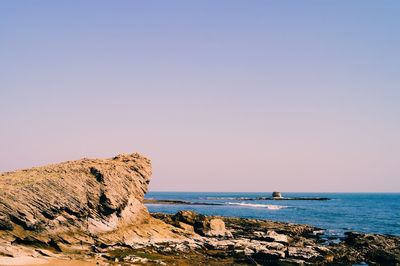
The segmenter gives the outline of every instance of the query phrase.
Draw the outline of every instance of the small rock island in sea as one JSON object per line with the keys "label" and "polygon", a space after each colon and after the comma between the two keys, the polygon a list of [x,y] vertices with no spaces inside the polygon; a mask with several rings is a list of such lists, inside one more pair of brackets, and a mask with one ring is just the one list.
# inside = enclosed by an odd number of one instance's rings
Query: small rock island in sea
{"label": "small rock island in sea", "polygon": [[280,192],[276,192],[276,191],[272,193],[272,197],[275,199],[279,199],[282,198],[282,193]]}
{"label": "small rock island in sea", "polygon": [[[400,237],[372,234],[350,233],[340,242],[327,244],[319,235],[321,229],[309,225],[291,224],[280,222],[232,217],[207,216],[190,211],[183,210],[173,215],[160,213],[149,213],[144,204],[144,198],[152,171],[149,159],[135,153],[107,159],[84,159],[0,174],[0,265],[202,265],[350,265],[360,263],[384,265],[400,265]],[[272,199],[288,199],[276,192],[272,195]]]}

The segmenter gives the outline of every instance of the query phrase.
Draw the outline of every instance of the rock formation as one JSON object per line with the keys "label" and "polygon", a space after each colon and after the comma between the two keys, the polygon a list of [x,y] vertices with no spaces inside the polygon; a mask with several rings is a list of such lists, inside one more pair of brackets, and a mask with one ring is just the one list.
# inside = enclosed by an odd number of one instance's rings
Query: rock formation
{"label": "rock formation", "polygon": [[226,230],[224,221],[222,219],[205,216],[192,211],[180,211],[170,218],[168,222],[173,225],[186,230],[193,231],[202,236],[208,236],[215,237],[213,236],[224,237],[233,237],[230,231]]}
{"label": "rock formation", "polygon": [[282,198],[282,196],[281,192],[273,192],[272,195],[273,198]]}
{"label": "rock formation", "polygon": [[[153,216],[179,228],[182,223],[194,225],[205,220],[219,220],[224,223],[224,229],[229,232],[229,236],[216,235],[212,237],[204,237],[196,241],[179,247],[180,250],[185,250],[184,255],[197,251],[196,261],[200,261],[204,253],[210,256],[207,263],[198,265],[321,265],[400,265],[400,237],[358,233],[350,232],[345,234],[344,238],[340,242],[324,240],[317,235],[322,230],[309,225],[293,224],[264,220],[249,219],[233,217],[219,217],[205,216],[192,211],[181,211],[174,215],[154,213]],[[162,247],[156,252],[163,253],[168,248]],[[217,262],[209,263],[216,257]],[[172,250],[171,255],[176,250]],[[179,259],[176,255],[175,260]]]}
{"label": "rock formation", "polygon": [[142,202],[151,176],[151,165],[150,160],[137,154],[120,155],[110,159],[85,159],[12,172],[0,174],[0,241],[22,243],[33,242],[60,246],[64,243],[72,243],[93,242],[98,239],[106,243],[147,241],[151,238],[177,238],[181,237],[172,232],[169,226],[151,217]]}

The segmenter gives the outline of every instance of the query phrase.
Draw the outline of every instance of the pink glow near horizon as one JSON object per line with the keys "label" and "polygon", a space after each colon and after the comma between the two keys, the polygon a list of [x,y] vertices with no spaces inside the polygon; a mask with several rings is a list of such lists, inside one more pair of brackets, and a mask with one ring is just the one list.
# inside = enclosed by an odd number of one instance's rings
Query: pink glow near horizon
{"label": "pink glow near horizon", "polygon": [[397,32],[400,19],[394,11],[400,5],[386,6],[371,2],[318,2],[289,5],[281,1],[260,2],[251,4],[245,1],[235,3],[206,1],[199,3],[161,3],[156,7],[149,4],[121,1],[119,5],[99,1],[95,6],[89,2],[71,1],[58,2],[42,1],[36,5],[2,1],[0,5],[0,124],[0,172],[86,157],[111,157],[119,153],[139,152],[152,159],[154,175],[150,185],[150,190],[189,191],[378,191],[400,192],[400,92],[399,87],[400,38]]}

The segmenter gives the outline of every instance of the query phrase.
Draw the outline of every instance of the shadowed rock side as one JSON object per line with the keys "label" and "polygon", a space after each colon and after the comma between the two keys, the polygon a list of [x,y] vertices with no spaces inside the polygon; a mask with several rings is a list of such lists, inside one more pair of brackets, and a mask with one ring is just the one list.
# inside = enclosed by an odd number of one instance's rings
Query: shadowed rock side
{"label": "shadowed rock side", "polygon": [[170,231],[170,227],[162,222],[151,217],[142,202],[151,176],[151,165],[150,160],[137,154],[120,155],[110,159],[85,159],[12,172],[0,174],[0,236],[3,241],[22,243],[34,242],[57,245],[87,242],[93,242],[98,239],[105,243],[114,243],[118,241],[126,243],[152,238],[174,238],[179,236]]}

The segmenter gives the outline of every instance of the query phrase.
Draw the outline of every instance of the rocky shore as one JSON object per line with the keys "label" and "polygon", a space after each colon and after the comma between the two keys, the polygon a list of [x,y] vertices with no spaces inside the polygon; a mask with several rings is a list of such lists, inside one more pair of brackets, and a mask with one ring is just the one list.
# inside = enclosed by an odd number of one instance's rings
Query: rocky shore
{"label": "rocky shore", "polygon": [[293,224],[263,220],[249,219],[230,217],[206,216],[190,211],[181,211],[173,215],[153,212],[152,216],[172,226],[171,231],[182,236],[181,239],[149,239],[132,243],[123,242],[104,242],[94,236],[90,241],[85,241],[76,246],[65,239],[61,239],[54,243],[46,243],[34,237],[14,240],[11,244],[0,247],[0,265],[30,265],[34,264],[55,265],[400,265],[400,238],[380,235],[353,233],[347,233],[344,239],[339,243],[328,243],[319,236],[323,230],[309,225]]}
{"label": "rocky shore", "polygon": [[352,265],[356,264],[381,265],[400,265],[400,237],[348,232],[342,241],[336,243],[327,241],[321,237],[323,230],[309,225],[293,224],[263,220],[249,219],[230,217],[216,217],[206,216],[190,211],[181,211],[174,215],[154,213],[153,217],[160,219],[173,226],[194,232],[202,237],[193,239],[193,241],[182,243],[178,248],[190,252],[198,252],[199,259],[212,261],[217,265],[331,265]]}
{"label": "rocky shore", "polygon": [[190,211],[181,211],[173,215],[158,213],[149,213],[143,203],[151,173],[150,161],[139,154],[117,156],[109,159],[86,159],[0,174],[0,265],[215,265],[400,265],[400,237],[348,232],[341,241],[334,242],[326,241],[322,235],[324,230],[312,226],[242,218],[211,216],[206,216]]}

